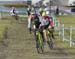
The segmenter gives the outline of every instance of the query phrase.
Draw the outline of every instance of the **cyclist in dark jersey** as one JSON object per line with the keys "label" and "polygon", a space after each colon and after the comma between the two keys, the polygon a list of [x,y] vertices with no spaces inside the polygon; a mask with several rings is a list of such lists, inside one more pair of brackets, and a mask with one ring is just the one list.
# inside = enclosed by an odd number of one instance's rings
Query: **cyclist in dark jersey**
{"label": "cyclist in dark jersey", "polygon": [[[36,12],[32,12],[30,16],[29,15],[28,23],[28,27],[31,32],[31,28],[33,27],[34,29],[37,28],[39,28],[40,22],[39,18],[36,13],[35,15],[35,13]],[[34,28],[34,27],[35,27],[36,28]]]}
{"label": "cyclist in dark jersey", "polygon": [[[40,24],[41,24],[39,16],[34,12],[32,13],[31,14],[29,20],[29,22],[28,27],[30,31],[31,29],[32,28],[33,29],[34,37],[34,38],[36,42],[36,48],[38,48],[38,45],[37,40],[38,40],[36,35],[36,31],[39,30]],[[43,39],[43,34],[40,30],[40,32],[42,36]],[[34,26],[31,26],[32,25]],[[30,33],[31,33],[32,32],[30,32]]]}

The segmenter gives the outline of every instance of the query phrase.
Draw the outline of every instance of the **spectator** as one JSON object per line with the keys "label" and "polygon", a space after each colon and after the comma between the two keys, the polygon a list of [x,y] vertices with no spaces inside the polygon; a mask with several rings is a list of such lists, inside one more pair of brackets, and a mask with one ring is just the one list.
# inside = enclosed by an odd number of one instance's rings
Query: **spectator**
{"label": "spectator", "polygon": [[57,7],[56,10],[56,15],[59,15],[59,7]]}

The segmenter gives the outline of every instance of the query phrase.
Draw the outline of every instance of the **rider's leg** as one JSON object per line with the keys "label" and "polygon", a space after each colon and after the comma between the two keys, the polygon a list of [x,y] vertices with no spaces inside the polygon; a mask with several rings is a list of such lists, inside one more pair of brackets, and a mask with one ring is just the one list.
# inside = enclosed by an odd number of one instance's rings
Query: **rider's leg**
{"label": "rider's leg", "polygon": [[54,27],[52,27],[52,38],[55,39],[54,34]]}
{"label": "rider's leg", "polygon": [[48,29],[51,29],[51,26],[49,26]]}
{"label": "rider's leg", "polygon": [[47,43],[47,37],[46,30],[43,30],[44,39]]}
{"label": "rider's leg", "polygon": [[48,29],[50,30],[51,36],[54,40],[55,39],[54,34],[54,27],[49,26]]}
{"label": "rider's leg", "polygon": [[44,26],[43,31],[44,39],[47,43],[48,42],[47,33],[46,29],[47,29],[49,25],[44,25],[43,28]]}
{"label": "rider's leg", "polygon": [[44,33],[45,42],[46,41],[50,49],[50,42],[47,37],[47,32],[46,31],[42,33]]}
{"label": "rider's leg", "polygon": [[[47,38],[47,43],[50,49],[51,45],[50,40]],[[48,26],[47,30],[50,31],[51,27],[52,26]],[[47,33],[48,35],[48,32]],[[51,39],[51,38],[50,37],[50,39]]]}
{"label": "rider's leg", "polygon": [[28,28],[32,27],[31,26],[31,17],[28,16]]}
{"label": "rider's leg", "polygon": [[43,31],[45,40],[47,41],[45,42],[48,42],[47,33],[46,29],[47,30],[49,26],[49,24],[45,25],[44,28],[46,30]]}

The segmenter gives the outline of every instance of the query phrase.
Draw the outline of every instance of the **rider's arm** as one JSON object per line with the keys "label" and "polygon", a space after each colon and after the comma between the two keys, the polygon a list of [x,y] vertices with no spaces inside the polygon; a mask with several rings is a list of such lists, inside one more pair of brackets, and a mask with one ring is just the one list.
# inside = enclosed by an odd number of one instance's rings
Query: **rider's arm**
{"label": "rider's arm", "polygon": [[28,19],[28,28],[31,28],[31,14]]}

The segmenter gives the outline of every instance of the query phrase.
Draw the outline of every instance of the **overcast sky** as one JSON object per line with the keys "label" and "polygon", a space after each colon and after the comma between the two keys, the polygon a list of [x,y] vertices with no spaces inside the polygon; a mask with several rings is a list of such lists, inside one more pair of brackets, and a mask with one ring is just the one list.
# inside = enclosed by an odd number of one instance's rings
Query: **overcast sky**
{"label": "overcast sky", "polygon": [[[26,0],[0,0],[1,1],[28,1]],[[41,0],[32,0],[32,2],[33,4]]]}
{"label": "overcast sky", "polygon": [[26,0],[0,0],[1,1],[28,1]]}
{"label": "overcast sky", "polygon": [[[0,0],[1,1],[28,1],[26,0]],[[34,1],[40,1],[38,0],[31,0]]]}
{"label": "overcast sky", "polygon": [[32,0],[33,5],[34,4],[39,1],[41,0]]}

